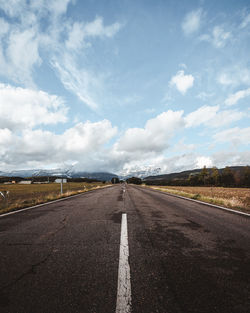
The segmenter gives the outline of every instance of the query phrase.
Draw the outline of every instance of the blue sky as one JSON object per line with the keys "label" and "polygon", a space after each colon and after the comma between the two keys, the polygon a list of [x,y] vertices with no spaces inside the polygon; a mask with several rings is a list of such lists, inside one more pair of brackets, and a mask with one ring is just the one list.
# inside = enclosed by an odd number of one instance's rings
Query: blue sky
{"label": "blue sky", "polygon": [[67,167],[73,165],[77,169],[88,171],[112,171],[120,174],[145,170],[149,171],[158,168],[160,173],[165,173],[206,166],[247,165],[250,159],[250,129],[249,125],[250,109],[250,1],[205,1],[190,1],[150,0],[138,1],[122,0],[118,1],[42,0],[33,1],[19,0],[0,1],[0,171],[18,169]]}

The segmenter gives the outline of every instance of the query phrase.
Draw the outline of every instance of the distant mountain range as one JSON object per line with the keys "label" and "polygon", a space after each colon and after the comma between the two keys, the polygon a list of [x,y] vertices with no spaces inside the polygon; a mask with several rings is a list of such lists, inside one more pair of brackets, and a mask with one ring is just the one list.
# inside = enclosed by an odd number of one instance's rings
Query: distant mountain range
{"label": "distant mountain range", "polygon": [[150,176],[154,176],[160,173],[161,172],[161,168],[156,168],[152,167],[148,166],[150,167],[144,167],[146,168],[136,170],[136,169],[132,171],[130,170],[125,170],[120,173],[119,177],[122,179],[126,179],[130,177],[135,177],[142,178],[142,179],[150,175]]}
{"label": "distant mountain range", "polygon": [[58,169],[46,170],[42,169],[24,170],[17,170],[6,172],[0,172],[0,177],[2,176],[27,178],[28,177],[51,176],[62,176],[70,178],[86,178],[93,179],[110,181],[114,177],[118,177],[125,180],[126,179],[133,176],[143,178],[150,175],[157,175],[161,170],[160,168],[146,167],[144,169],[140,169],[131,171],[125,169],[119,176],[113,173],[105,172],[96,172],[78,171],[73,168],[67,169]]}
{"label": "distant mountain range", "polygon": [[[86,178],[99,180],[104,181],[111,181],[112,177],[117,177],[124,180],[130,177],[138,177],[143,179],[147,181],[152,180],[163,180],[168,181],[176,179],[187,179],[190,174],[197,174],[203,169],[197,169],[184,171],[176,173],[165,174],[157,175],[161,170],[160,168],[146,167],[144,169],[140,169],[132,171],[126,170],[122,172],[119,176],[113,173],[105,172],[94,172],[78,171],[73,168],[67,169],[62,169],[44,170],[40,169],[28,170],[19,170],[7,172],[0,172],[0,176],[9,177],[21,177],[21,178],[45,176],[61,176],[69,178]],[[237,171],[239,172],[243,172],[245,166],[233,166],[229,167],[233,172]],[[218,169],[220,173],[223,171],[223,167],[222,169]],[[209,172],[212,170],[208,168]]]}
{"label": "distant mountain range", "polygon": [[94,172],[76,171],[73,169],[64,169],[44,170],[36,169],[34,170],[19,170],[7,172],[1,172],[0,170],[0,176],[9,177],[18,177],[25,178],[29,177],[50,176],[61,176],[69,178],[87,178],[99,180],[104,181],[109,181],[114,177],[118,177],[117,175],[112,173],[106,172]]}

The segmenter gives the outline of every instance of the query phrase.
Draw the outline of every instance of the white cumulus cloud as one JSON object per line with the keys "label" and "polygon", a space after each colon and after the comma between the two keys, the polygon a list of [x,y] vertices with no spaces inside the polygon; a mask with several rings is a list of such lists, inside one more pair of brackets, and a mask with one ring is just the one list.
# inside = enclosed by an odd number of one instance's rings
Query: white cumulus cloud
{"label": "white cumulus cloud", "polygon": [[0,155],[1,157],[5,154],[7,150],[10,146],[12,142],[12,132],[7,128],[0,128]]}
{"label": "white cumulus cloud", "polygon": [[88,121],[84,123],[79,123],[72,128],[66,130],[62,137],[64,144],[65,142],[64,149],[73,153],[86,153],[90,154],[92,152],[96,151],[99,147],[103,145],[111,139],[117,132],[117,128],[112,126],[109,120],[103,120],[103,121],[92,123]]}
{"label": "white cumulus cloud", "polygon": [[61,134],[56,134],[53,132],[40,129],[24,129],[18,132],[15,132],[8,129],[0,129],[0,168],[8,169],[9,168],[43,168],[47,165],[55,164],[55,166],[59,166],[64,163],[75,163],[82,162],[87,170],[94,163],[98,167],[95,158],[102,159],[102,150],[104,145],[115,135],[117,131],[116,127],[113,127],[109,121],[105,120],[94,123],[88,122],[78,124],[68,129]]}
{"label": "white cumulus cloud", "polygon": [[11,85],[0,84],[0,128],[18,129],[29,128],[39,125],[55,124],[59,122],[66,122],[67,118],[67,109],[62,98],[42,91],[38,91],[25,88],[9,86]]}
{"label": "white cumulus cloud", "polygon": [[203,168],[204,166],[208,167],[212,167],[213,166],[213,162],[211,158],[209,157],[202,156],[198,156],[196,159],[196,162],[197,168]]}
{"label": "white cumulus cloud", "polygon": [[70,164],[80,162],[94,168],[102,163],[105,145],[116,135],[117,129],[107,120],[91,123],[90,121],[78,123],[60,134],[43,129],[44,125],[55,124],[62,122],[66,122],[68,109],[65,104],[62,98],[42,91],[32,90],[27,88],[15,87],[8,85],[0,84],[0,170],[31,168],[43,168],[49,165],[53,164],[57,167],[66,162]]}
{"label": "white cumulus cloud", "polygon": [[183,111],[176,111],[168,110],[170,111],[164,112],[152,119],[148,120],[144,128],[132,128],[128,129],[118,142],[116,146],[116,150],[124,152],[134,153],[153,152],[157,153],[161,152],[168,147],[168,142],[171,137],[175,134],[175,132],[184,126]]}
{"label": "white cumulus cloud", "polygon": [[187,75],[186,76],[183,70],[179,70],[176,75],[172,77],[170,82],[170,86],[175,86],[180,93],[185,94],[189,88],[190,89],[193,85],[194,81],[194,78],[191,74]]}

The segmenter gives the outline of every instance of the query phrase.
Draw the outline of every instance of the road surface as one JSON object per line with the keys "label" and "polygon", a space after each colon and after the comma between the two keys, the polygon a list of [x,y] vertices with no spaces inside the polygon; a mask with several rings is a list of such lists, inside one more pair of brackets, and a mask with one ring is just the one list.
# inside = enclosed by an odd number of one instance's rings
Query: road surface
{"label": "road surface", "polygon": [[[127,307],[122,308],[123,312],[146,313],[194,313],[233,312],[246,313],[250,311],[250,218],[178,198],[145,188],[129,185],[118,185],[111,187],[97,190],[69,199],[0,218],[0,312],[22,313],[89,312],[120,312],[117,298],[119,279],[124,275],[130,285],[124,287],[131,297]],[[122,213],[126,218],[123,224],[124,243],[120,246]],[[128,254],[127,247],[130,256],[122,261],[120,253]]]}

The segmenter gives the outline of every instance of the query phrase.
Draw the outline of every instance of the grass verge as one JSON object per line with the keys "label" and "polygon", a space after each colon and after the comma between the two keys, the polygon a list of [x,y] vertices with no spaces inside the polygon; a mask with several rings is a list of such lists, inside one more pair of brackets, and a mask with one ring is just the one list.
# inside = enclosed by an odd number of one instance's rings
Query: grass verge
{"label": "grass verge", "polygon": [[15,211],[40,204],[46,203],[51,201],[56,200],[83,193],[89,191],[107,187],[111,184],[104,184],[106,185],[96,183],[92,184],[85,183],[84,185],[78,186],[74,186],[71,182],[72,189],[66,188],[66,191],[62,194],[59,193],[58,190],[55,190],[55,185],[48,186],[41,185],[31,186],[33,185],[25,186],[20,186],[16,185],[12,186],[7,186],[0,185],[0,191],[7,188],[9,192],[9,196],[4,199],[1,196],[0,203],[0,215],[7,212]]}
{"label": "grass verge", "polygon": [[210,204],[221,206],[239,211],[241,212],[250,213],[250,192],[249,188],[231,188],[213,187],[212,189],[209,187],[191,187],[169,186],[145,186],[145,187],[153,189],[188,198],[201,201]]}

